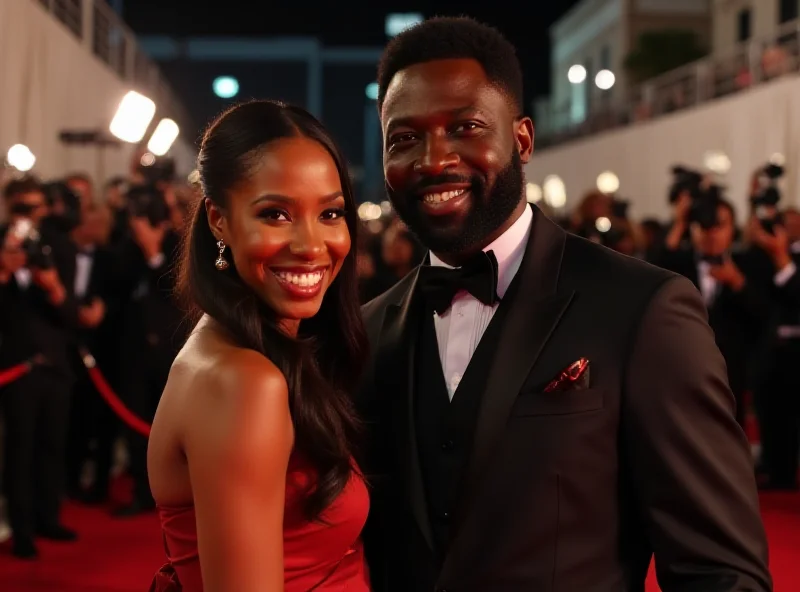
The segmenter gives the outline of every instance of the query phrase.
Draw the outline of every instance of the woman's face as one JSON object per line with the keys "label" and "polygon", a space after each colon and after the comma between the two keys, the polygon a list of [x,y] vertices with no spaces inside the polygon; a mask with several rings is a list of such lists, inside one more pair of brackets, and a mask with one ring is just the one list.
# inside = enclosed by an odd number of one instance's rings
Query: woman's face
{"label": "woman's face", "polygon": [[319,310],[325,293],[338,274],[351,246],[350,234],[345,219],[345,205],[340,178],[334,160],[323,146],[311,139],[300,137],[279,140],[269,145],[259,158],[248,179],[229,191],[228,206],[224,213],[206,199],[209,221],[214,235],[224,241],[227,248],[223,256],[233,263],[240,277],[276,314],[280,320],[294,321],[313,317]]}

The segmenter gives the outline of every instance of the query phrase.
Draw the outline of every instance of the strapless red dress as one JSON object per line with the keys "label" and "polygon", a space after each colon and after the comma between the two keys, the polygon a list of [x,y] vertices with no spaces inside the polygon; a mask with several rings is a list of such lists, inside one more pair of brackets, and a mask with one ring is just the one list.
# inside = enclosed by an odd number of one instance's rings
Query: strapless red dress
{"label": "strapless red dress", "polygon": [[[314,474],[314,469],[294,455],[290,459],[287,481],[283,532],[285,592],[369,592],[369,581],[360,537],[369,509],[369,497],[364,481],[354,472],[348,484],[323,515],[325,523],[307,521],[302,511],[303,493]],[[203,588],[198,550],[194,506],[158,507],[168,561],[156,575],[150,587],[150,592],[202,592]]]}

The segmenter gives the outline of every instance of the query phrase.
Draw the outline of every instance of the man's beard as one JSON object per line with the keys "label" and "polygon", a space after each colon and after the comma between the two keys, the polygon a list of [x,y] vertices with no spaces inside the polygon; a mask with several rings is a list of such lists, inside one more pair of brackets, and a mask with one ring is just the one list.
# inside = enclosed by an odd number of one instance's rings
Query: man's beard
{"label": "man's beard", "polygon": [[[404,192],[397,192],[386,186],[387,193],[398,215],[408,227],[419,239],[425,247],[436,253],[457,253],[470,251],[482,243],[505,223],[520,203],[524,182],[522,163],[518,152],[514,150],[507,166],[498,174],[488,196],[485,180],[477,175],[468,179],[472,202],[469,212],[457,228],[452,226],[441,228],[429,223],[428,217],[423,213],[419,195],[419,185]],[[425,184],[431,186],[436,184],[460,181],[446,175],[436,178],[426,179]]]}

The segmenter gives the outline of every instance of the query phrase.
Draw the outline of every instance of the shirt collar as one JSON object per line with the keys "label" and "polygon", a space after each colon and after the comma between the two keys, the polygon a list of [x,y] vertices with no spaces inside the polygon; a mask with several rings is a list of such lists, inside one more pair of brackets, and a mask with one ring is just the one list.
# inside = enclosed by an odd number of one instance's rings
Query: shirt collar
{"label": "shirt collar", "polygon": [[[484,248],[484,252],[493,251],[498,263],[498,278],[497,291],[499,298],[503,298],[521,265],[532,226],[533,214],[531,207],[527,206],[524,211],[514,223],[507,230],[488,246]],[[431,252],[429,256],[431,266],[451,267]]]}

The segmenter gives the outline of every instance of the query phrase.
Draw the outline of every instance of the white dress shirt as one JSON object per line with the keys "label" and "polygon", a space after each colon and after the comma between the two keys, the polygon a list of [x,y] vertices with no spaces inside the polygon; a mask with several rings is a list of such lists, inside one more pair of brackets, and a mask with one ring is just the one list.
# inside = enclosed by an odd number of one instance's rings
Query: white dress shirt
{"label": "white dress shirt", "polygon": [[78,252],[76,256],[76,270],[74,288],[74,293],[78,299],[83,299],[88,291],[94,259],[94,248]]}
{"label": "white dress shirt", "polygon": [[718,282],[710,273],[711,266],[709,262],[705,261],[699,261],[697,265],[698,281],[700,291],[707,308],[710,308],[716,297],[719,287]]}
{"label": "white dress shirt", "polygon": [[[487,306],[466,291],[461,291],[454,296],[451,307],[440,316],[434,312],[434,320],[440,358],[449,396],[451,400],[483,335],[499,305]],[[511,227],[487,247],[483,251],[493,251],[498,263],[498,273],[497,294],[502,300],[521,265],[533,220],[533,211],[527,206],[524,212]],[[431,253],[430,262],[432,266],[451,267]]]}

